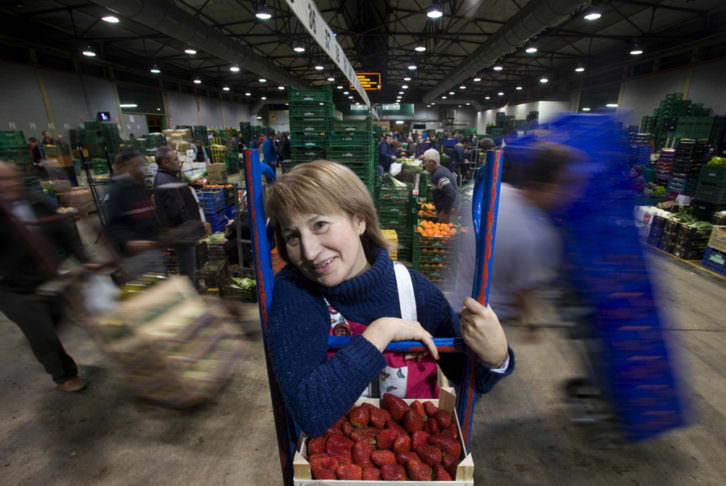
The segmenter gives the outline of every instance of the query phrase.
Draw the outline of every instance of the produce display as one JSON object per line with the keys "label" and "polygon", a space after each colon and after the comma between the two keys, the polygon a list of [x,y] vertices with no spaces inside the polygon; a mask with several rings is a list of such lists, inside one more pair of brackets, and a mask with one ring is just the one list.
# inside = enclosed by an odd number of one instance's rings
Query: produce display
{"label": "produce display", "polygon": [[447,238],[451,236],[455,236],[458,232],[458,227],[452,223],[439,223],[427,220],[421,220],[418,224],[416,230],[422,237],[428,237]]}
{"label": "produce display", "polygon": [[417,213],[419,218],[437,218],[437,213],[434,204],[430,203],[421,202],[419,205],[419,209]]}
{"label": "produce display", "polygon": [[464,452],[459,437],[459,431],[454,415],[450,411],[441,409],[431,401],[414,400],[410,404],[391,394],[384,394],[381,400],[381,408],[366,402],[355,406],[322,436],[307,440],[307,456],[313,479],[323,480],[452,481],[456,476],[457,468]]}
{"label": "produce display", "polygon": [[726,166],[726,157],[714,157],[705,165],[710,166]]}

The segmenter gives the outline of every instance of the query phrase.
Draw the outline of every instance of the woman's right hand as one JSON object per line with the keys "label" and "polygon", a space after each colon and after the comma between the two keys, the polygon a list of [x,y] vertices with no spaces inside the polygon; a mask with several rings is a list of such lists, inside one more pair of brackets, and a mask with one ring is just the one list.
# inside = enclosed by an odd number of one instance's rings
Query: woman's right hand
{"label": "woman's right hand", "polygon": [[399,341],[412,340],[422,342],[432,356],[438,361],[439,355],[430,333],[424,329],[418,321],[412,321],[399,318],[386,317],[380,318],[372,322],[363,333],[362,336],[368,340],[382,353],[391,341]]}

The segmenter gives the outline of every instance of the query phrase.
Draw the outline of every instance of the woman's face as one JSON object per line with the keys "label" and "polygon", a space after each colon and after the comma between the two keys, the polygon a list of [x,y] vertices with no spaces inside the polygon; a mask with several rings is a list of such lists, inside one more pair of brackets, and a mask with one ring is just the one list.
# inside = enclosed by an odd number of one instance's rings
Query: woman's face
{"label": "woman's face", "polygon": [[362,273],[369,267],[360,237],[365,232],[366,224],[363,218],[342,213],[326,214],[326,215],[308,213],[293,216],[282,227],[282,234],[290,262],[308,278],[326,287],[335,286]]}

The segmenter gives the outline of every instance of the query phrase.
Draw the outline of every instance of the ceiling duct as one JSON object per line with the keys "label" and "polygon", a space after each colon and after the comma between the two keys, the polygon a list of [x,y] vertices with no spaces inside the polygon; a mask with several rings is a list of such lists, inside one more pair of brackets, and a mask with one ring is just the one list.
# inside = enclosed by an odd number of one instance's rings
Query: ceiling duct
{"label": "ceiling duct", "polygon": [[424,103],[429,103],[451,88],[472,77],[480,71],[492,65],[502,57],[514,51],[526,43],[530,39],[546,29],[554,27],[568,19],[571,14],[581,8],[590,6],[591,0],[532,0],[516,14],[473,53],[468,57],[441,83],[426,93],[423,99]]}
{"label": "ceiling duct", "polygon": [[205,51],[249,71],[279,83],[299,89],[310,88],[306,84],[272,62],[250,52],[250,49],[231,39],[190,14],[180,9],[172,2],[168,0],[147,1],[141,0],[92,0],[96,3],[121,16],[142,24],[199,50]]}

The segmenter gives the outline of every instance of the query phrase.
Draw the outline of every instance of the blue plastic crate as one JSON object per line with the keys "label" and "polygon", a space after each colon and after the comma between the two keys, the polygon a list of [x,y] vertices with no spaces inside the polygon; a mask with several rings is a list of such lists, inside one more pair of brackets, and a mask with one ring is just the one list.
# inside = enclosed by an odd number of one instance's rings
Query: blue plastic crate
{"label": "blue plastic crate", "polygon": [[233,220],[235,217],[235,207],[234,205],[230,205],[225,208],[225,215],[229,220]]}
{"label": "blue plastic crate", "polygon": [[707,247],[702,262],[702,266],[717,273],[721,275],[726,276],[726,253],[720,251],[710,247]]}

